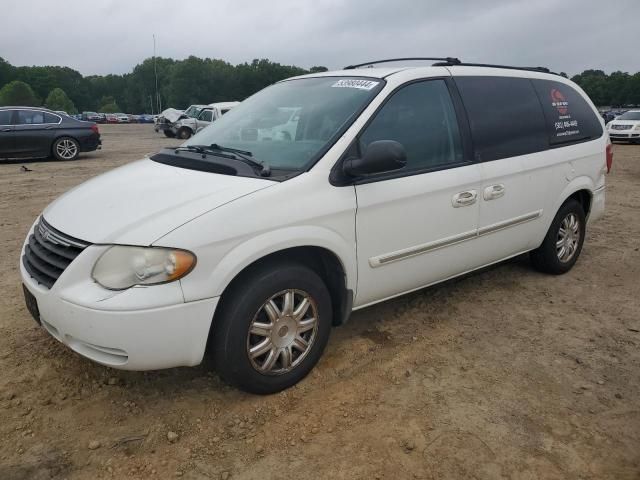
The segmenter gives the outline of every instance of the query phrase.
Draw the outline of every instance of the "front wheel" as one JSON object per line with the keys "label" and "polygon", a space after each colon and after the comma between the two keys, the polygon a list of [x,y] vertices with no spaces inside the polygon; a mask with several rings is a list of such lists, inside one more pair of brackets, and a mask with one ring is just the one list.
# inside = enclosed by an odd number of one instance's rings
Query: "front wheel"
{"label": "front wheel", "polygon": [[164,135],[168,138],[174,138],[175,136],[172,131],[168,130],[163,130]]}
{"label": "front wheel", "polygon": [[185,128],[181,128],[178,132],[178,138],[185,140],[190,138],[192,136],[192,132],[189,128],[183,127]]}
{"label": "front wheel", "polygon": [[561,206],[554,219],[541,246],[535,250],[531,252],[530,256],[533,266],[542,272],[554,274],[563,274],[570,270],[576,262],[581,252],[585,236],[585,214],[581,204],[571,198]]}
{"label": "front wheel", "polygon": [[211,345],[215,366],[222,379],[246,391],[261,394],[275,393],[294,385],[306,376],[319,360],[328,340],[332,322],[332,311],[330,294],[322,279],[312,270],[302,265],[294,264],[275,265],[271,264],[253,269],[233,285],[223,298],[220,312],[216,317]]}
{"label": "front wheel", "polygon": [[80,152],[80,148],[79,144],[75,139],[68,137],[63,137],[56,140],[53,145],[52,149],[53,155],[57,160],[68,160],[66,161],[74,160],[77,158]]}

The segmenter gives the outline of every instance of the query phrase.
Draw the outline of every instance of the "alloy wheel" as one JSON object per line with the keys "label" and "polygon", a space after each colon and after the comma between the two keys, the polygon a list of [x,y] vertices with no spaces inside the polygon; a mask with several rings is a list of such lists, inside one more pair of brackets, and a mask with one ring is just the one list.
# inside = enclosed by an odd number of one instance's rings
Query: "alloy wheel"
{"label": "alloy wheel", "polygon": [[56,144],[56,152],[60,158],[67,160],[73,159],[77,155],[78,151],[77,144],[73,140],[69,139],[63,139]]}
{"label": "alloy wheel", "polygon": [[311,349],[317,335],[318,327],[318,309],[315,301],[307,292],[295,289],[289,289],[279,292],[269,298],[260,308],[252,320],[247,337],[247,354],[254,369],[265,375],[280,375],[291,371],[302,362]]}
{"label": "alloy wheel", "polygon": [[572,259],[576,252],[579,244],[581,232],[580,231],[580,221],[575,213],[572,212],[567,214],[561,223],[556,240],[556,252],[559,260],[564,263],[568,262]]}

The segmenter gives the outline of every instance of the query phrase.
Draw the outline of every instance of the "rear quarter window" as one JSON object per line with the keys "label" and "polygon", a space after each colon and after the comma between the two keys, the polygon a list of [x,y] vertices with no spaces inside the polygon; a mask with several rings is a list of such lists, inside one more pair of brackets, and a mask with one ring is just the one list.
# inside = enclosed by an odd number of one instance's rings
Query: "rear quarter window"
{"label": "rear quarter window", "polygon": [[479,161],[490,161],[543,151],[549,148],[547,129],[541,105],[535,90],[530,80],[525,78],[481,76],[454,77],[468,115],[474,147],[475,158]]}
{"label": "rear quarter window", "polygon": [[547,80],[534,79],[532,81],[541,102],[545,118],[549,142],[552,146],[590,140],[600,137],[603,133],[599,118],[580,93],[569,85],[564,83]]}

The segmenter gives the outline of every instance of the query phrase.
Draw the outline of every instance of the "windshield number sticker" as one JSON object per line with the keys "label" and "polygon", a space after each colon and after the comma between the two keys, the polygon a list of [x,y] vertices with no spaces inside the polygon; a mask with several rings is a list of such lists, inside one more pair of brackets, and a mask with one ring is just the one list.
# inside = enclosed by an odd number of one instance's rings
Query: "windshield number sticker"
{"label": "windshield number sticker", "polygon": [[354,79],[341,79],[332,85],[333,88],[353,88],[365,90],[370,90],[377,86],[379,82],[375,81]]}

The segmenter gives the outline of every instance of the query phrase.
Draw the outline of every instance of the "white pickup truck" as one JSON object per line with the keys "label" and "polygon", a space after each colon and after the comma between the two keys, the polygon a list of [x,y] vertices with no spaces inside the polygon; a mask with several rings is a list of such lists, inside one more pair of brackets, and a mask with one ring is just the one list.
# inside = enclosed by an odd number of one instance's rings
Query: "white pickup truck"
{"label": "white pickup truck", "polygon": [[197,116],[193,117],[184,115],[170,125],[169,131],[176,137],[182,139],[188,139],[193,135],[201,130],[222,116],[235,106],[240,102],[220,102],[211,104],[202,107]]}

